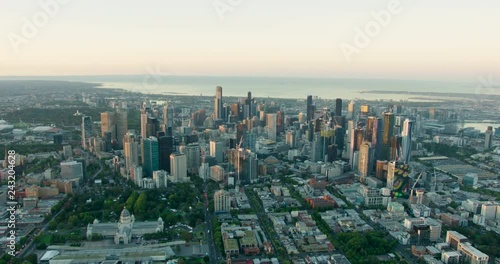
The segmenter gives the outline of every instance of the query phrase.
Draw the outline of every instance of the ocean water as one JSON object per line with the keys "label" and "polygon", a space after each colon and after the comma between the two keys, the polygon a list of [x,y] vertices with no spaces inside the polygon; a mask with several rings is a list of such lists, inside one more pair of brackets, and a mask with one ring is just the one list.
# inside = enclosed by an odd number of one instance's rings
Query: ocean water
{"label": "ocean water", "polygon": [[[440,97],[429,92],[461,94],[474,94],[478,92],[478,84],[472,83],[404,80],[368,79],[303,78],[279,77],[238,77],[196,76],[169,76],[147,75],[121,75],[119,76],[62,76],[40,77],[0,77],[0,80],[10,79],[27,80],[55,80],[89,82],[102,84],[101,88],[117,88],[149,94],[161,94],[198,95],[211,96],[215,94],[215,87],[219,85],[223,87],[223,96],[231,96],[244,97],[251,90],[253,97],[262,98],[269,97],[292,98],[304,98],[309,95],[327,99],[341,98],[346,99],[394,100],[425,101],[439,101]],[[392,94],[368,93],[371,91],[388,91]],[[406,92],[416,92],[419,94],[410,94]]]}

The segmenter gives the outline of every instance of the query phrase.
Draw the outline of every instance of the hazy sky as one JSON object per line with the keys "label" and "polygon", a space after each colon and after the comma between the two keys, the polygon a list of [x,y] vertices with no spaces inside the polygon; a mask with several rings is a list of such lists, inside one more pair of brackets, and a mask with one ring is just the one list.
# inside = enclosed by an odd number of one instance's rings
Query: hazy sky
{"label": "hazy sky", "polygon": [[[34,14],[42,21],[46,13],[39,3],[63,1],[59,0],[25,0],[21,1],[1,1],[0,8],[0,75],[77,75],[142,74],[152,70],[163,74],[186,75],[235,75],[325,77],[418,79],[461,80],[476,80],[478,76],[493,75],[496,80],[500,79],[500,0],[471,1],[453,0],[399,0],[399,12],[391,14],[391,21],[369,39],[370,44],[361,46],[355,44],[356,28],[366,30],[364,25],[378,23],[371,13],[387,10],[390,0],[350,0],[162,0],[66,0],[46,23],[41,23],[35,36],[28,36],[22,31],[27,21],[33,21]],[[341,49],[341,45],[357,48],[348,62]],[[222,14],[214,8],[214,2],[227,7],[233,2],[234,6]]]}

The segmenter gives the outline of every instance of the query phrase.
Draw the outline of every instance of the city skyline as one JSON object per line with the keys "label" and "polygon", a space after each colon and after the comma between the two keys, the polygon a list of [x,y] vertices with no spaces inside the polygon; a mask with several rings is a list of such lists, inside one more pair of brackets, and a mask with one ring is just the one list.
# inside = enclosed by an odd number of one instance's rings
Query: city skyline
{"label": "city skyline", "polygon": [[[290,76],[346,78],[371,78],[476,81],[478,76],[492,75],[497,77],[500,58],[496,49],[500,41],[499,37],[489,29],[499,22],[498,13],[499,4],[494,1],[475,3],[464,1],[442,1],[437,4],[431,1],[373,1],[367,4],[321,1],[313,5],[302,1],[293,1],[269,3],[262,1],[235,1],[231,6],[225,1],[211,1],[198,5],[168,1],[154,1],[148,5],[121,0],[119,12],[114,10],[116,2],[98,3],[91,1],[82,2],[53,0],[42,3],[57,3],[51,10],[45,6],[18,2],[3,3],[0,34],[3,38],[3,60],[0,66],[0,76],[120,75],[154,73],[168,75],[237,76]],[[30,23],[36,32],[31,35],[23,31]],[[88,13],[93,13],[92,23],[88,19]],[[356,44],[356,40],[364,40],[364,44]],[[360,31],[369,36],[359,36]],[[33,23],[36,17],[40,23]]]}

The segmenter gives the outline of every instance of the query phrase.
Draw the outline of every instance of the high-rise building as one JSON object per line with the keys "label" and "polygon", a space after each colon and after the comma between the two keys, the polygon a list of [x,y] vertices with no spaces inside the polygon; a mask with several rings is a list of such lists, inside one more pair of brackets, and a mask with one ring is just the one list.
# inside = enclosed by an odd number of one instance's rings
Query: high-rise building
{"label": "high-rise building", "polygon": [[171,136],[160,136],[158,139],[159,161],[159,167],[160,169],[168,172],[169,173],[171,172],[170,165],[170,156],[174,151],[174,138]]}
{"label": "high-rise building", "polygon": [[219,212],[229,212],[231,209],[231,200],[229,192],[228,192],[224,190],[219,190],[214,193],[214,212],[218,213]]}
{"label": "high-rise building", "polygon": [[409,119],[406,119],[403,124],[402,139],[402,159],[404,163],[409,164],[411,157],[411,153],[412,135],[413,121]]}
{"label": "high-rise building", "polygon": [[210,177],[210,167],[209,163],[206,162],[202,162],[199,168],[199,172],[198,174],[201,179],[205,181]]}
{"label": "high-rise building", "polygon": [[277,114],[272,113],[274,114],[267,114],[266,117],[266,124],[268,132],[268,139],[271,140],[276,141],[277,137]]}
{"label": "high-rise building", "polygon": [[148,137],[150,138],[142,139],[142,159],[143,175],[149,177],[153,176],[152,175],[153,171],[159,170],[159,160],[158,141],[156,137]]}
{"label": "high-rise building", "polygon": [[109,111],[101,113],[101,133],[102,137],[106,137],[106,133],[110,131],[111,137],[111,144],[115,145],[119,149],[123,148],[123,138],[128,129],[127,118],[127,111],[118,109],[114,112],[109,112]]}
{"label": "high-rise building", "polygon": [[140,118],[141,130],[141,134],[140,134],[142,139],[148,138],[147,131],[147,126],[148,116],[149,116],[147,112],[143,111],[142,110]]}
{"label": "high-rise building", "polygon": [[175,182],[185,182],[189,181],[189,179],[187,175],[187,159],[186,155],[178,153],[172,153],[170,157],[171,167],[171,171],[172,181]]}
{"label": "high-rise building", "polygon": [[350,101],[350,103],[348,105],[348,119],[352,120],[354,119],[355,111],[355,103],[354,101]]}
{"label": "high-rise building", "polygon": [[210,156],[214,157],[216,159],[217,163],[219,163],[223,162],[223,150],[224,146],[223,142],[217,141],[210,141]]}
{"label": "high-rise building", "polygon": [[164,130],[166,136],[172,136],[174,124],[173,122],[174,116],[174,107],[167,103],[165,103],[163,107],[163,132]]}
{"label": "high-rise building", "polygon": [[187,161],[186,165],[187,167],[188,173],[193,174],[197,174],[198,172],[199,167],[201,163],[201,152],[199,144],[195,143],[192,143],[185,146],[181,146],[181,153],[185,154],[186,156]]}
{"label": "high-rise building", "polygon": [[335,109],[335,116],[342,116],[342,100],[341,98],[337,98],[336,100]]}
{"label": "high-rise building", "polygon": [[288,131],[286,134],[286,144],[289,145],[290,148],[295,148],[296,146],[296,135],[295,131]]}
{"label": "high-rise building", "polygon": [[82,116],[81,133],[82,131],[82,148],[84,149],[88,149],[88,141],[92,136],[92,120],[90,116]]}
{"label": "high-rise building", "polygon": [[221,86],[217,86],[216,89],[216,94],[214,104],[214,120],[217,119],[224,119],[223,112],[222,90],[222,88]]}
{"label": "high-rise building", "polygon": [[167,172],[162,170],[158,170],[153,172],[153,176],[152,178],[155,183],[157,189],[158,188],[166,188],[167,186]]}
{"label": "high-rise building", "polygon": [[493,130],[492,126],[488,126],[486,131],[485,134],[485,149],[489,149],[492,148],[493,134]]}
{"label": "high-rise building", "polygon": [[313,102],[312,95],[308,95],[306,100],[307,108],[306,117],[308,122],[314,119],[314,116],[315,108],[313,104]]}
{"label": "high-rise building", "polygon": [[124,137],[128,130],[128,114],[126,110],[118,109],[117,109],[115,113],[116,119],[116,133],[117,145],[118,149],[122,149],[123,147],[123,141]]}
{"label": "high-rise building", "polygon": [[371,173],[373,166],[373,150],[370,142],[366,141],[364,141],[361,145],[359,150],[358,171],[359,175],[363,176],[364,177],[368,177]]}
{"label": "high-rise building", "polygon": [[131,133],[127,133],[124,138],[123,140],[124,144],[124,151],[125,165],[127,173],[130,172],[130,171],[134,164],[139,164],[139,145],[137,141],[136,140],[135,135]]}
{"label": "high-rise building", "polygon": [[358,164],[354,162],[354,160],[353,156],[356,151],[359,151],[361,144],[363,141],[363,131],[361,128],[357,128],[353,130],[351,134],[350,149],[350,153],[351,155],[349,160],[351,168],[357,168],[357,166]]}
{"label": "high-rise building", "polygon": [[382,144],[382,159],[390,160],[390,148],[391,140],[394,134],[393,132],[394,128],[394,114],[390,112],[385,112],[384,115],[383,131]]}

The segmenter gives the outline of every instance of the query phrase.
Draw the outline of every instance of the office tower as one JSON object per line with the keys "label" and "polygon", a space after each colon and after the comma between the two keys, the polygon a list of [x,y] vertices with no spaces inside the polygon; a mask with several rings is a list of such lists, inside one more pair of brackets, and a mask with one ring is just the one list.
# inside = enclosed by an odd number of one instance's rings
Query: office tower
{"label": "office tower", "polygon": [[266,117],[266,124],[268,132],[268,139],[274,141],[276,141],[277,137],[277,114],[267,114]]}
{"label": "office tower", "polygon": [[366,140],[372,143],[372,147],[374,152],[374,158],[375,160],[379,160],[381,155],[382,143],[381,145],[382,137],[382,119],[375,117],[371,116],[367,118],[366,122],[366,126],[364,140]]}
{"label": "office tower", "polygon": [[493,134],[493,130],[492,126],[488,126],[486,131],[485,132],[485,149],[489,149],[492,148]]}
{"label": "office tower", "polygon": [[393,132],[394,126],[394,114],[389,112],[385,112],[384,115],[383,131],[382,144],[382,157],[380,158],[388,160],[390,159],[390,150],[391,140],[394,134]]}
{"label": "office tower", "polygon": [[373,166],[373,160],[374,162],[373,155],[373,149],[370,142],[366,141],[365,141],[360,145],[359,156],[358,171],[360,175],[364,177],[368,177],[371,174]]}
{"label": "office tower", "polygon": [[296,146],[296,136],[295,131],[288,131],[286,134],[286,144],[289,145],[290,148],[295,148]]}
{"label": "office tower", "polygon": [[73,157],[73,153],[72,146],[70,145],[66,145],[64,146],[63,147],[63,153],[64,159],[68,159]]}
{"label": "office tower", "polygon": [[214,193],[214,211],[215,213],[222,212],[229,212],[231,209],[231,200],[229,192],[228,192],[224,190],[219,190]]}
{"label": "office tower", "polygon": [[363,130],[360,128],[356,128],[351,132],[350,149],[350,156],[349,163],[351,167],[352,168],[353,168],[357,167],[357,163],[354,163],[354,157],[353,159],[354,152],[358,151],[360,146],[362,142],[363,136]]}
{"label": "office tower", "polygon": [[320,134],[321,154],[321,160],[323,161],[327,161],[328,157],[327,158],[328,150],[328,146],[334,144],[334,135],[335,131],[329,127],[327,127],[323,130],[321,130]]}
{"label": "office tower", "polygon": [[147,133],[147,127],[148,113],[143,110],[141,113],[141,121],[140,119],[141,125],[141,134],[140,134],[142,139],[148,138]]}
{"label": "office tower", "polygon": [[186,155],[178,153],[174,153],[170,155],[172,181],[175,182],[184,182],[189,181],[189,179],[187,175],[187,159]]}
{"label": "office tower", "polygon": [[160,169],[168,172],[169,173],[171,172],[170,163],[170,156],[174,151],[174,138],[171,136],[160,136],[158,139],[159,162],[159,167]]}
{"label": "office tower", "polygon": [[136,140],[135,135],[131,133],[127,133],[124,137],[123,141],[124,147],[124,153],[125,165],[127,173],[129,173],[134,164],[139,164],[139,145],[137,141]]}
{"label": "office tower", "polygon": [[277,111],[276,116],[276,127],[277,135],[284,133],[285,129],[285,114],[281,111]]}
{"label": "office tower", "polygon": [[245,129],[245,125],[242,123],[240,123],[236,125],[236,143],[238,144],[243,143],[244,137],[246,131]]}
{"label": "office tower", "polygon": [[315,109],[314,110],[312,95],[308,95],[307,98],[306,102],[307,106],[306,111],[306,117],[308,122],[314,119],[314,115]]}
{"label": "office tower", "polygon": [[114,116],[112,112],[106,111],[107,112],[103,112],[100,114],[101,120],[101,136],[104,137],[106,132],[111,132],[111,137],[114,133],[115,127],[115,123]]}
{"label": "office tower", "polygon": [[148,137],[150,138],[142,139],[142,159],[143,175],[149,177],[153,176],[152,175],[153,171],[159,170],[159,160],[158,141],[156,137]]}
{"label": "office tower", "polygon": [[143,173],[143,171],[142,166],[137,165],[133,165],[135,166],[132,166],[133,176],[133,178],[136,184],[140,187],[142,187]]}
{"label": "office tower", "polygon": [[228,153],[228,160],[230,167],[234,168],[236,175],[235,179],[236,185],[243,183],[248,183],[253,182],[257,179],[258,161],[255,153],[253,153],[249,150],[241,148],[239,149],[231,149]]}
{"label": "office tower", "polygon": [[173,122],[174,116],[174,110],[173,106],[167,103],[165,103],[163,107],[163,132],[164,130],[166,136],[172,136],[174,124]]}
{"label": "office tower", "polygon": [[409,119],[406,119],[403,124],[402,139],[402,159],[405,164],[409,164],[411,157],[411,153],[412,135],[413,121]]}
{"label": "office tower", "polygon": [[153,172],[153,176],[152,178],[155,183],[157,189],[158,188],[166,188],[167,186],[167,172],[162,170],[158,170]]}
{"label": "office tower", "polygon": [[352,120],[354,119],[355,109],[355,103],[354,101],[350,101],[350,103],[348,105],[348,119]]}
{"label": "office tower", "polygon": [[221,86],[217,86],[216,89],[216,94],[214,102],[214,120],[217,119],[224,119],[223,112],[222,90],[222,88]]}
{"label": "office tower", "polygon": [[332,162],[338,159],[338,152],[337,145],[333,144],[334,145],[329,145],[327,148],[327,157],[326,161],[331,163]]}
{"label": "office tower", "polygon": [[223,150],[224,146],[223,142],[217,141],[210,141],[210,156],[214,157],[216,159],[217,163],[219,163],[223,162]]}
{"label": "office tower", "polygon": [[251,92],[249,91],[247,95],[247,98],[245,99],[243,113],[244,111],[244,117],[245,119],[252,118],[253,116],[253,108],[254,108],[252,96]]}
{"label": "office tower", "polygon": [[122,149],[123,147],[123,141],[124,137],[128,130],[128,114],[126,110],[118,109],[117,109],[115,113],[116,125],[116,133],[117,145],[118,149]]}
{"label": "office tower", "polygon": [[344,150],[345,144],[346,129],[343,127],[338,125],[334,127],[335,135],[335,139],[334,137],[335,144],[337,147],[337,157],[334,158],[337,159],[340,155],[340,158]]}
{"label": "office tower", "polygon": [[341,98],[337,98],[336,100],[335,111],[335,116],[342,116],[342,100]]}
{"label": "office tower", "polygon": [[92,135],[92,120],[90,116],[82,116],[81,133],[82,131],[82,148],[84,149],[88,149],[87,143],[90,137],[91,139]]}
{"label": "office tower", "polygon": [[321,137],[319,131],[318,133],[314,133],[313,141],[312,141],[310,153],[310,157],[309,157],[312,162],[315,162],[322,161],[322,157],[321,150],[322,150]]}
{"label": "office tower", "polygon": [[186,146],[182,147],[185,149],[181,152],[186,155],[187,163],[186,162],[188,173],[193,174],[197,174],[198,172],[199,167],[201,163],[201,152],[200,147],[198,143],[191,143]]}
{"label": "office tower", "polygon": [[396,135],[392,137],[390,143],[390,160],[394,160],[400,162],[402,161],[402,137],[398,135]]}

